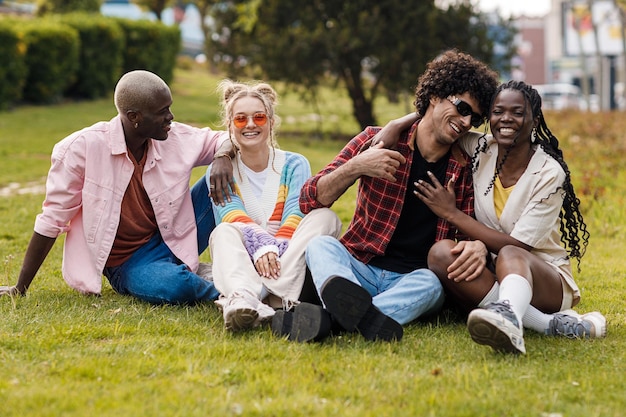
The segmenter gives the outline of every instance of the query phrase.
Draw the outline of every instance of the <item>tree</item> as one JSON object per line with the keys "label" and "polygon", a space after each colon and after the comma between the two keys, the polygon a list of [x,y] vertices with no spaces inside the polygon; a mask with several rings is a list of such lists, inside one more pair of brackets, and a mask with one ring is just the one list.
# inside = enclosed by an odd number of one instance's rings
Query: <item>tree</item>
{"label": "tree", "polygon": [[376,124],[373,108],[374,98],[383,91],[392,96],[415,85],[427,62],[443,50],[454,47],[472,54],[488,63],[494,62],[494,42],[489,38],[487,19],[475,11],[469,0],[460,1],[445,9],[437,8],[434,0],[411,2],[404,0],[312,0],[304,2],[295,2],[291,0],[233,0],[214,11],[219,36],[212,40],[214,48],[222,55],[226,70],[234,77],[258,68],[264,78],[287,81],[312,95],[322,81],[329,76],[344,85],[353,103],[353,114],[362,127]]}

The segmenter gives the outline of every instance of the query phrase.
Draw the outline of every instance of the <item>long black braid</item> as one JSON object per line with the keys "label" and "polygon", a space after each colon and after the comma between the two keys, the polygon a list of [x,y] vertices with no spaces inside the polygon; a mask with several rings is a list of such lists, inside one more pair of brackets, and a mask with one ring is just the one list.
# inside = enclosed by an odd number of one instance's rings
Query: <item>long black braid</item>
{"label": "long black braid", "polygon": [[[503,90],[509,89],[519,91],[523,94],[525,102],[531,105],[533,119],[537,118],[538,124],[535,130],[535,143],[539,144],[544,151],[559,163],[566,175],[562,188],[565,194],[560,215],[561,222],[560,226],[561,240],[570,256],[576,258],[578,262],[578,268],[580,272],[580,261],[586,251],[590,235],[580,210],[580,201],[577,197],[572,183],[569,168],[564,160],[562,151],[559,147],[558,139],[554,136],[548,127],[541,109],[542,105],[542,100],[536,89],[522,81],[512,80],[499,86],[494,94],[490,107],[490,113],[493,106],[493,102],[498,94]],[[519,138],[515,138],[514,142],[507,150],[497,167],[493,178],[485,194],[494,186],[495,179],[503,165],[511,149]],[[482,140],[473,157],[475,161],[478,153],[486,151],[486,140]],[[474,163],[474,170],[478,168],[478,163]]]}

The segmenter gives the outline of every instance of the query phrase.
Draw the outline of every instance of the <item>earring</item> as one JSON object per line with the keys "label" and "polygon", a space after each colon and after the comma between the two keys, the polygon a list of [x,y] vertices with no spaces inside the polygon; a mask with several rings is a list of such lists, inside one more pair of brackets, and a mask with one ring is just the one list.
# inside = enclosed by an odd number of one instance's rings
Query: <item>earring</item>
{"label": "earring", "polygon": [[138,127],[138,123],[136,122],[134,126],[135,129],[139,128]]}
{"label": "earring", "polygon": [[536,143],[537,139],[537,133],[536,128],[533,128],[531,134],[531,143]]}

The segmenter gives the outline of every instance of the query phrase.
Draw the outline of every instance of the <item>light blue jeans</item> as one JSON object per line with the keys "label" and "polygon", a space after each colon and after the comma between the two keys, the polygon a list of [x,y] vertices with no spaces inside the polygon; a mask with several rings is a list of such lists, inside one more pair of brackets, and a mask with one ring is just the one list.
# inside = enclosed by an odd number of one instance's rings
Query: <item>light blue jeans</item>
{"label": "light blue jeans", "polygon": [[[140,248],[125,262],[120,266],[105,268],[104,273],[114,290],[120,294],[129,295],[154,304],[184,304],[218,299],[219,294],[213,284],[204,280],[187,268],[172,252],[162,239],[161,234],[157,233],[144,245]],[[198,248],[200,254],[207,248],[209,235],[215,227],[215,222],[208,190],[205,179],[201,178],[191,189],[191,193],[197,226]]]}
{"label": "light blue jeans", "polygon": [[310,241],[306,250],[306,261],[311,273],[314,282],[321,299],[321,290],[325,282],[332,276],[339,276],[358,284],[367,290],[373,298],[373,304],[385,314],[403,325],[423,315],[437,312],[442,307],[444,300],[444,294],[443,289],[436,275],[428,269],[418,269],[406,274],[389,271],[373,266],[365,264],[354,258],[344,246],[336,238],[329,236],[319,236]]}

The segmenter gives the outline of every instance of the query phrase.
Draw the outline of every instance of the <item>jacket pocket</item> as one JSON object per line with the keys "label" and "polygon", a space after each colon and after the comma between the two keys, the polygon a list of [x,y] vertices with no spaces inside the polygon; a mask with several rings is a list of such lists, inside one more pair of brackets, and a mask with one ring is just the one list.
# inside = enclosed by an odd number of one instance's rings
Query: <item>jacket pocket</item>
{"label": "jacket pocket", "polygon": [[185,178],[168,190],[167,201],[167,208],[171,221],[173,233],[178,237],[181,237],[189,233],[195,226],[195,221],[194,210],[191,198],[188,180]]}
{"label": "jacket pocket", "polygon": [[104,187],[86,178],[82,193],[83,226],[87,242],[92,243],[97,240],[98,235],[105,212],[112,198],[112,190]]}

